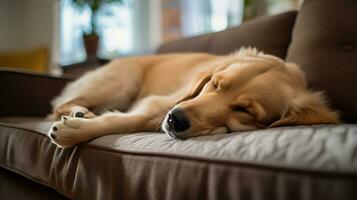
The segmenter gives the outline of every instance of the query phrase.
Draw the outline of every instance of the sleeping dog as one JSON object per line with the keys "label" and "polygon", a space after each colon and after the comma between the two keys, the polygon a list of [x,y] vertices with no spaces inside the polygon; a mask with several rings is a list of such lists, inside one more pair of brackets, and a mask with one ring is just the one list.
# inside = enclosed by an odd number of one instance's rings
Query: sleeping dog
{"label": "sleeping dog", "polygon": [[223,56],[201,53],[168,54],[126,58],[115,60],[97,70],[87,73],[79,79],[68,85],[58,97],[53,100],[53,113],[51,117],[60,121],[55,122],[49,131],[48,136],[52,142],[61,147],[68,147],[103,135],[149,131],[163,131],[173,138],[183,139],[190,137],[282,126],[339,123],[338,114],[328,107],[321,92],[312,92],[307,89],[305,78],[303,73],[297,65],[285,62],[277,57],[265,54],[249,48],[241,50],[230,55]]}

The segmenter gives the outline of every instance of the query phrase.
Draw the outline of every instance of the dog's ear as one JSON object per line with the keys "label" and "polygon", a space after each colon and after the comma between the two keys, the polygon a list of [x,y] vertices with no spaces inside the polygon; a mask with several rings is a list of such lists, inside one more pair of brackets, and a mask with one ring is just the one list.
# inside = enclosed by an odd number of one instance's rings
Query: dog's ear
{"label": "dog's ear", "polygon": [[184,96],[183,97],[179,102],[185,101],[193,98],[197,96],[201,91],[207,82],[209,82],[212,76],[212,73],[208,72],[202,72],[198,74],[197,75],[190,83],[189,82],[188,88],[185,92]]}
{"label": "dog's ear", "polygon": [[291,126],[295,125],[303,125],[326,124],[336,124],[340,123],[338,113],[332,110],[327,106],[323,97],[321,93],[308,93],[300,95],[292,100],[293,105],[289,105],[289,107],[280,119],[271,124],[269,127]]}

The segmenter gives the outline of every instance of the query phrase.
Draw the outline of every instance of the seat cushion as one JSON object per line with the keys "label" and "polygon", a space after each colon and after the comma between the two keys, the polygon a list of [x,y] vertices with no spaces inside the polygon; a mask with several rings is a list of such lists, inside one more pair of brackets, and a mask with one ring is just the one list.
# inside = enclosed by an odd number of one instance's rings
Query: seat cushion
{"label": "seat cushion", "polygon": [[350,199],[357,196],[357,153],[357,124],[287,127],[192,138],[185,140],[175,140],[161,133],[144,133],[113,135],[104,136],[71,148],[60,149],[50,142],[46,134],[52,123],[39,118],[14,117],[12,118],[0,118],[0,166],[27,177],[39,183],[49,186],[67,197],[77,199],[203,199],[211,198],[256,199],[261,195],[269,195],[269,199],[302,199],[316,197],[320,199]]}
{"label": "seat cushion", "polygon": [[307,75],[307,79],[311,88],[325,91],[332,106],[341,112],[344,122],[357,122],[357,33],[357,1],[351,0],[305,0],[297,17],[290,46],[288,52],[287,60],[298,64],[302,66]]}

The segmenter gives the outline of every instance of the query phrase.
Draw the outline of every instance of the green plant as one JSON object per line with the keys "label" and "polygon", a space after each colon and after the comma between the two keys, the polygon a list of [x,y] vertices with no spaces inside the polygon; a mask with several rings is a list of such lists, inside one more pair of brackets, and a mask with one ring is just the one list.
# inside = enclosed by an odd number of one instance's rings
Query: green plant
{"label": "green plant", "polygon": [[70,2],[76,6],[79,10],[83,9],[88,6],[91,10],[91,33],[87,34],[88,35],[97,35],[98,28],[97,27],[96,20],[98,13],[98,12],[102,6],[106,4],[117,3],[123,3],[124,0],[70,0]]}

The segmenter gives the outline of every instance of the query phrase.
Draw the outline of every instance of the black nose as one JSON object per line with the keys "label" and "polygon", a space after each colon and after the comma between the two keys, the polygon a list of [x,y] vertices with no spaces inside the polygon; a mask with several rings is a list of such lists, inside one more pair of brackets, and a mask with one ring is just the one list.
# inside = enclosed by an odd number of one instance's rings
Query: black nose
{"label": "black nose", "polygon": [[184,112],[180,109],[173,109],[168,115],[168,120],[167,122],[171,130],[175,132],[182,132],[186,130],[190,127],[190,123]]}

